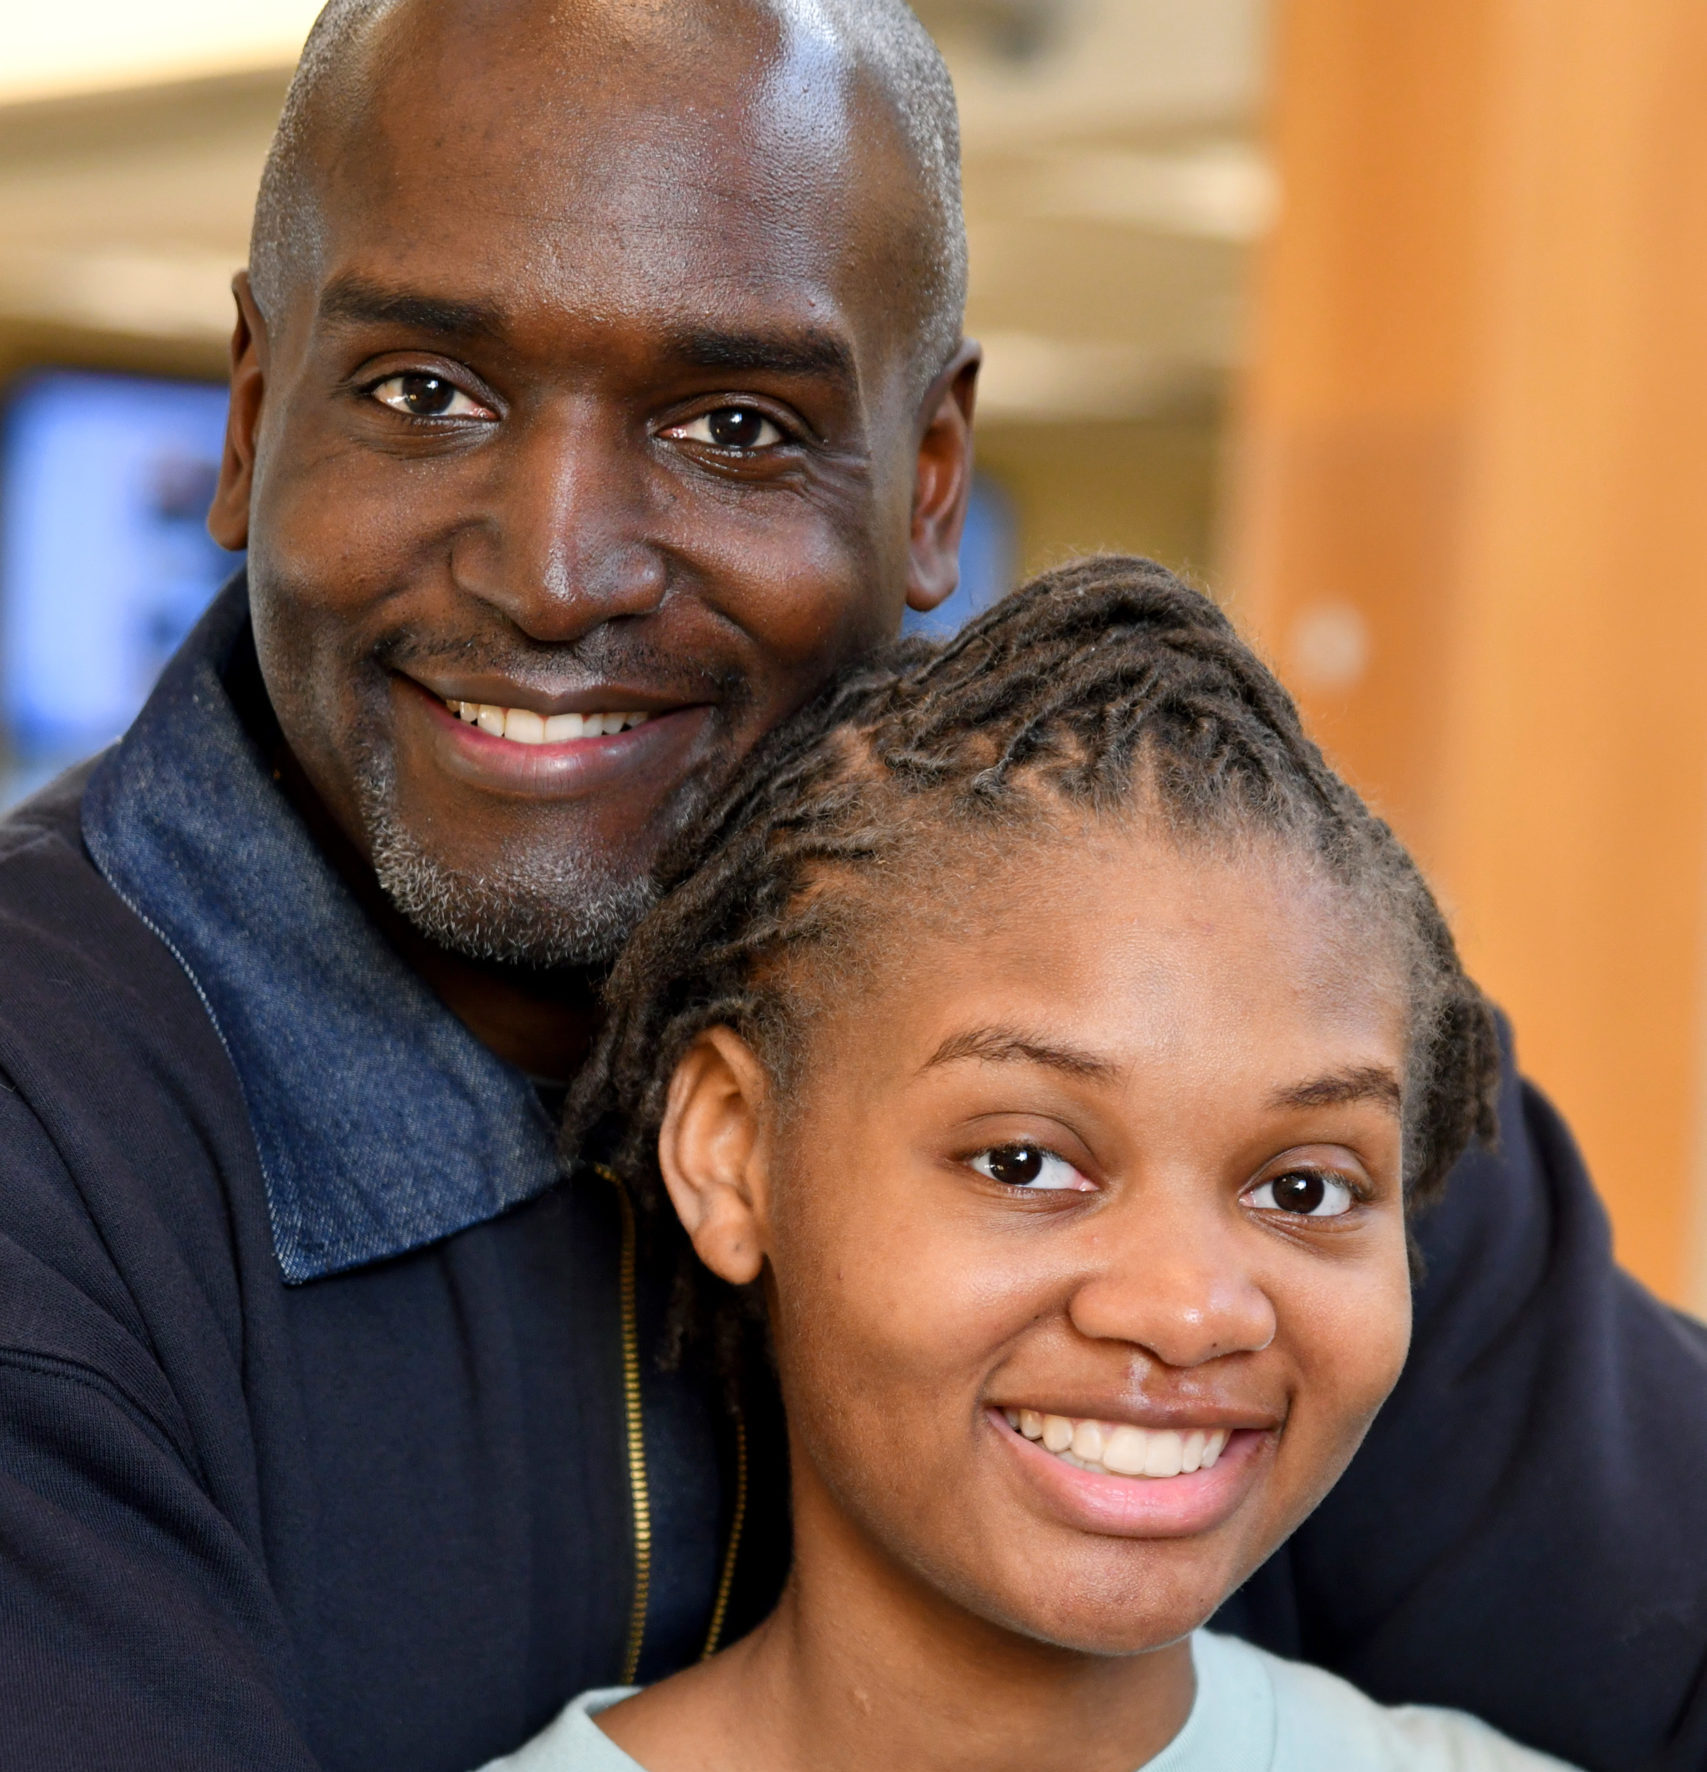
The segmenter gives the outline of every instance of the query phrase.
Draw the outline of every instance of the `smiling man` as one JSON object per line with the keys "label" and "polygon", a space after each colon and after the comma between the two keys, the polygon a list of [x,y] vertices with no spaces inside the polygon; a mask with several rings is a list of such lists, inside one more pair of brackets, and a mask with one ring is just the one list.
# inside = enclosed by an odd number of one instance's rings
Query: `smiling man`
{"label": "smiling man", "polygon": [[[334,6],[311,41],[261,189],[250,281],[240,278],[230,454],[212,525],[227,546],[247,546],[255,642],[269,700],[312,795],[410,926],[447,954],[533,970],[608,959],[643,902],[649,857],[754,740],[844,661],[895,631],[905,598],[927,609],[953,588],[975,354],[960,338],[965,271],[952,91],[931,43],[903,8],[598,5],[573,8]],[[541,994],[540,978],[451,982],[434,980],[467,1017],[467,990],[501,1005],[476,1030],[517,1062],[558,1075],[567,1055],[549,1017],[538,1050],[522,1051],[506,997]]]}
{"label": "smiling man", "polygon": [[[558,1174],[553,1119],[594,1024],[594,980],[646,902],[652,857],[775,722],[954,583],[977,352],[961,339],[964,261],[952,92],[930,41],[897,0],[337,0],[311,37],[266,174],[235,336],[229,445],[212,527],[249,565],[192,636],[126,739],[0,827],[0,1763],[8,1767],[455,1772],[517,1746],[579,1689],[678,1667],[764,1611],[786,1555],[779,1463],[759,1415],[738,1431],[715,1400],[647,1359],[666,1293],[608,1177]],[[1699,1336],[1616,1275],[1592,1192],[1558,1123],[1508,1075],[1500,1158],[1478,1158],[1423,1236],[1430,1267],[1410,1374],[1334,1501],[1241,1598],[1235,1623],[1275,1647],[1319,1655],[1386,1696],[1462,1704],[1591,1766],[1702,1762],[1707,1651],[1707,1366]]]}

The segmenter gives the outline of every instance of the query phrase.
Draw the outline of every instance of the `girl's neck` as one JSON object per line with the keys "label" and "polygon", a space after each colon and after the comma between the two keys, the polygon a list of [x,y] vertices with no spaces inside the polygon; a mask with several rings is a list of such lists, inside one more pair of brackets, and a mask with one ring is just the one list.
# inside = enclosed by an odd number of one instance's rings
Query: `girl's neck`
{"label": "girl's neck", "polygon": [[1194,1688],[1188,1643],[1126,1658],[1086,1655],[1040,1643],[973,1616],[883,1555],[821,1495],[800,1494],[797,1484],[795,1569],[778,1609],[756,1633],[709,1664],[663,1684],[605,1722],[611,1736],[651,1772],[709,1772],[735,1764],[754,1772],[1079,1772],[1133,1772],[1173,1740],[1189,1714]]}

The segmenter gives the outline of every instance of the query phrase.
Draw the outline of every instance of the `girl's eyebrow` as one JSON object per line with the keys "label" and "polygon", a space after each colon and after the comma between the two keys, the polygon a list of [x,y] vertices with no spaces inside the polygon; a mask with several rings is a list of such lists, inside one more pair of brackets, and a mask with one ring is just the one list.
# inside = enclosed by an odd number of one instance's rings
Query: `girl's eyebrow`
{"label": "girl's eyebrow", "polygon": [[1399,1079],[1387,1067],[1373,1065],[1356,1067],[1276,1089],[1270,1096],[1270,1105],[1276,1108],[1302,1108],[1336,1106],[1371,1100],[1397,1113],[1402,1110],[1402,1089]]}
{"label": "girl's eyebrow", "polygon": [[[1026,1030],[987,1025],[952,1034],[942,1041],[921,1069],[968,1059],[984,1062],[1038,1064],[1081,1079],[1108,1080],[1117,1076],[1122,1068],[1107,1058]],[[1275,1089],[1268,1099],[1273,1109],[1320,1108],[1369,1101],[1388,1108],[1396,1114],[1402,1112],[1402,1087],[1396,1075],[1383,1065],[1356,1066]]]}
{"label": "girl's eyebrow", "polygon": [[921,1069],[967,1059],[998,1063],[1009,1062],[1031,1063],[1055,1069],[1076,1077],[1102,1080],[1114,1077],[1120,1068],[1111,1061],[1085,1050],[1057,1043],[1047,1037],[1023,1030],[982,1025],[945,1038]]}

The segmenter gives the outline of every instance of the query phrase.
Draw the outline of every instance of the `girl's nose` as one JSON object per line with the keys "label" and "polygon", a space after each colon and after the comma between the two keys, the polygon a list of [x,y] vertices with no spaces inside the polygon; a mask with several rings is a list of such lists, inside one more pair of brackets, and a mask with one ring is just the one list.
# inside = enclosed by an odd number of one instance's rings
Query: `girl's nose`
{"label": "girl's nose", "polygon": [[1068,1316],[1076,1331],[1090,1339],[1123,1341],[1143,1349],[1165,1365],[1187,1369],[1230,1354],[1261,1351],[1272,1342],[1278,1326],[1274,1304],[1248,1260],[1236,1227],[1219,1221],[1220,1215],[1169,1212],[1110,1235],[1107,1226],[1099,1237],[1099,1259],[1083,1274],[1069,1301]]}

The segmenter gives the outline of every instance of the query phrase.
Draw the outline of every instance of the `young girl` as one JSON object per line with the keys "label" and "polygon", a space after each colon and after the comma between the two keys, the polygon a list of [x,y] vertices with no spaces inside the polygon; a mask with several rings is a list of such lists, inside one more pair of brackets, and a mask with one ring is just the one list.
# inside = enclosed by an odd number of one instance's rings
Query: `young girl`
{"label": "young girl", "polygon": [[618,1163],[656,1235],[676,1235],[696,1276],[678,1330],[733,1371],[768,1330],[788,1418],[796,1560],[779,1606],[761,1627],[711,1661],[643,1691],[590,1692],[502,1768],[509,1772],[1297,1772],[1556,1766],[1455,1712],[1381,1709],[1341,1680],[1200,1629],[1222,1600],[1285,1539],[1344,1469],[1404,1362],[1410,1307],[1406,1211],[1435,1190],[1470,1137],[1489,1132],[1496,1057],[1490,1018],[1413,863],[1304,738],[1289,699],[1211,604],[1147,562],[1103,558],[1058,571],[1009,598],[946,648],[905,647],[796,719],[665,872],[663,894],[611,979],[609,1027],[572,1110],[572,1126],[626,1125]]}

